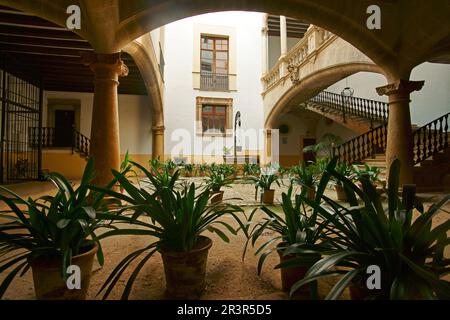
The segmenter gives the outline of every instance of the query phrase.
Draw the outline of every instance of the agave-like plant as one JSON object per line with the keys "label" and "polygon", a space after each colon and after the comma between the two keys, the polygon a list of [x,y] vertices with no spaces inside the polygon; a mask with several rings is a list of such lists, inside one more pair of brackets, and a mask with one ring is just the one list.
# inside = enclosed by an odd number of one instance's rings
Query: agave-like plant
{"label": "agave-like plant", "polygon": [[[323,205],[304,198],[304,201],[313,207],[322,218],[330,222],[329,230],[333,235],[327,238],[333,248],[319,261],[310,268],[304,280],[300,281],[292,287],[292,292],[309,282],[329,276],[342,276],[329,293],[327,299],[337,299],[346,287],[353,286],[362,289],[368,299],[450,299],[450,284],[441,278],[449,272],[450,260],[445,258],[443,253],[449,242],[450,220],[432,228],[432,219],[450,199],[449,194],[424,212],[422,205],[412,196],[400,198],[398,194],[399,184],[400,163],[397,159],[391,165],[389,178],[387,207],[384,206],[379,195],[369,179],[362,177],[363,190],[361,190],[347,178],[340,174],[330,165],[322,179],[323,184],[332,176],[342,182],[346,188],[350,207],[345,207],[323,195]],[[381,289],[369,290],[366,285],[368,276],[367,268],[372,265],[378,266],[381,271]],[[417,219],[413,219],[414,208],[421,213]]]}
{"label": "agave-like plant", "polygon": [[[112,222],[119,221],[127,221],[127,218],[121,215],[126,208],[119,209],[115,211],[108,209],[108,204],[104,199],[104,193],[91,193],[89,185],[93,177],[93,160],[89,159],[79,186],[75,189],[67,179],[58,173],[50,173],[47,178],[55,185],[57,192],[54,196],[47,195],[36,199],[25,199],[5,187],[0,186],[5,195],[0,194],[0,200],[7,205],[7,209],[0,211],[0,217],[3,221],[0,225],[0,273],[12,268],[0,286],[0,299],[14,278],[18,275],[23,276],[30,268],[35,259],[58,258],[61,262],[61,278],[66,279],[67,275],[66,271],[73,257],[88,250],[96,243],[98,247],[97,256],[99,263],[103,266],[104,258],[101,244],[97,232],[99,228],[117,229]],[[109,190],[115,185],[116,181],[112,181],[104,190]],[[121,173],[127,175],[126,171]]]}
{"label": "agave-like plant", "polygon": [[270,189],[274,183],[280,186],[278,172],[278,166],[269,164],[267,167],[260,168],[260,172],[261,172],[259,176],[250,176],[246,178],[247,181],[255,185],[255,200],[257,200],[258,190],[260,189],[264,191],[272,190]]}
{"label": "agave-like plant", "polygon": [[[221,203],[213,205],[207,204],[211,197],[210,189],[206,189],[197,195],[195,183],[191,183],[178,191],[173,184],[166,186],[158,186],[155,193],[151,194],[144,188],[135,185],[128,180],[126,176],[118,172],[112,171],[115,177],[127,192],[127,196],[110,190],[97,189],[123,201],[131,205],[134,212],[131,218],[134,224],[141,227],[138,229],[134,228],[125,228],[118,230],[112,230],[103,234],[99,238],[117,235],[138,235],[155,237],[146,246],[131,253],[120,262],[108,278],[98,293],[104,293],[102,298],[106,299],[125,271],[134,260],[141,259],[129,277],[121,298],[127,299],[131,291],[135,279],[146,263],[157,251],[168,250],[176,252],[189,252],[195,247],[201,234],[206,231],[214,232],[227,243],[230,239],[220,227],[223,227],[231,233],[236,235],[237,231],[232,226],[220,219],[225,215],[231,215],[239,223],[240,229],[244,229],[244,225],[236,213],[243,211],[239,207]],[[153,223],[146,223],[138,220],[143,217],[149,217]],[[145,172],[145,168],[133,163]]]}
{"label": "agave-like plant", "polygon": [[[321,251],[322,248],[326,248],[326,242],[322,242],[327,232],[330,232],[324,229],[328,223],[327,221],[319,221],[317,212],[313,211],[306,207],[303,199],[300,194],[296,195],[294,201],[292,201],[293,187],[291,184],[287,193],[282,193],[281,214],[265,206],[259,208],[255,208],[251,213],[248,220],[246,233],[248,236],[244,249],[243,259],[244,258],[249,242],[254,246],[257,240],[267,231],[272,231],[275,235],[266,241],[256,250],[255,254],[260,256],[257,270],[260,275],[264,262],[269,255],[275,250],[274,243],[281,241],[282,246],[276,249],[282,250],[284,255],[288,255],[300,248],[304,250],[301,256],[291,260],[289,264],[303,263],[307,265],[316,260],[318,255],[316,251]],[[256,223],[250,231],[251,223],[260,209],[265,217]],[[322,187],[317,194],[317,199],[320,199],[326,187]]]}

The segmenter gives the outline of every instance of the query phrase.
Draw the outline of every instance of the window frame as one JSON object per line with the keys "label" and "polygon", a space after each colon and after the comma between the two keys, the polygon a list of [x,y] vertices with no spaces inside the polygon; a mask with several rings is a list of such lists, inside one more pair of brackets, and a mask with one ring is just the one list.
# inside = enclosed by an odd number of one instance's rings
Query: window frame
{"label": "window frame", "polygon": [[[210,72],[212,74],[217,75],[215,74],[224,75],[229,75],[230,71],[230,40],[229,36],[217,35],[201,34],[200,37],[200,73],[206,73]],[[227,52],[226,69],[226,73],[217,73],[217,52]],[[212,71],[207,71],[202,69],[202,53],[205,51],[212,52]],[[213,49],[203,49],[203,39],[209,39],[213,40]],[[227,50],[217,49],[217,40],[227,40]]]}
{"label": "window frame", "polygon": [[[216,136],[223,137],[232,136],[232,132],[233,102],[233,98],[224,98],[202,97],[196,97],[196,134],[199,136]],[[225,132],[203,132],[203,106],[208,106],[225,107]]]}

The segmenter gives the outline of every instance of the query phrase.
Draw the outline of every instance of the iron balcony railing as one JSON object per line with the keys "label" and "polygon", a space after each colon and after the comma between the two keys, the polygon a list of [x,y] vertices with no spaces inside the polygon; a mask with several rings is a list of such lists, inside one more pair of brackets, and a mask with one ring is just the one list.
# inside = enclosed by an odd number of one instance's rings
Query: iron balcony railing
{"label": "iron balcony railing", "polygon": [[369,120],[371,124],[371,128],[373,128],[374,122],[383,123],[387,122],[389,112],[388,103],[356,97],[350,97],[339,94],[326,91],[323,91],[309,101],[324,107],[332,109],[341,114],[344,122],[349,115],[363,118]]}
{"label": "iron balcony railing", "polygon": [[229,89],[229,75],[227,74],[222,74],[202,71],[200,74],[200,88],[201,90],[210,91],[228,91]]}

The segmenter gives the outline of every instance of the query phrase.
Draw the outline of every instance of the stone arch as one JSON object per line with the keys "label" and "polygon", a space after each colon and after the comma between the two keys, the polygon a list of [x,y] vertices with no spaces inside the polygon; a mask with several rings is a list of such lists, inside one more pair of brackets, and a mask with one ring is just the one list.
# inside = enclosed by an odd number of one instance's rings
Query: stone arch
{"label": "stone arch", "polygon": [[360,63],[356,62],[354,63],[341,64],[328,67],[307,76],[298,84],[292,87],[282,96],[278,100],[266,116],[265,125],[265,129],[272,129],[274,124],[282,112],[289,104],[296,103],[300,103],[306,101],[319,93],[329,86],[351,75],[361,72],[371,72],[386,75],[382,69],[378,66],[370,63],[364,62]]}

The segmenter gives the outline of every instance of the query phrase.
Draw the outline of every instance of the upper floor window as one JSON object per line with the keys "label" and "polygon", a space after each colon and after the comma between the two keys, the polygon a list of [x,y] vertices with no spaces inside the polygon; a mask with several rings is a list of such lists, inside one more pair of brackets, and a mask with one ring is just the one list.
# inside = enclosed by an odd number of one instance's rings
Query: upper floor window
{"label": "upper floor window", "polygon": [[229,89],[229,79],[228,75],[229,71],[229,39],[224,37],[218,37],[202,35],[201,38],[201,77],[200,86],[201,90],[228,91]]}

